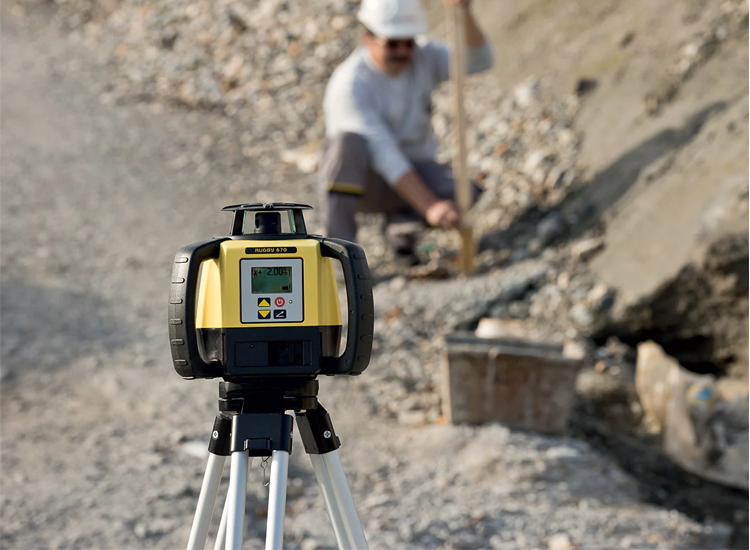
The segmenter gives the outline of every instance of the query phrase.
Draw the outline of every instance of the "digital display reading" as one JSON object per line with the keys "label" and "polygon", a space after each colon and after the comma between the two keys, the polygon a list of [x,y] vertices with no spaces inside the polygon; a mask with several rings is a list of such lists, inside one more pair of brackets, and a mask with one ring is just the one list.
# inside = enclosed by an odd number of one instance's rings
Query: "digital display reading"
{"label": "digital display reading", "polygon": [[265,294],[288,293],[292,292],[292,266],[277,266],[275,267],[252,267],[251,274],[252,294]]}

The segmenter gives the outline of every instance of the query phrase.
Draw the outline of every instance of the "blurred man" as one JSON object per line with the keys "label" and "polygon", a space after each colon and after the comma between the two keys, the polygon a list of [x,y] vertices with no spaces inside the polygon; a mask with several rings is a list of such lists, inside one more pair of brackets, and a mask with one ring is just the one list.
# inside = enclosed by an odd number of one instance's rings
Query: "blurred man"
{"label": "blurred man", "polygon": [[[460,221],[453,199],[454,185],[450,167],[435,161],[438,145],[431,124],[431,92],[449,77],[449,50],[444,43],[416,37],[427,32],[427,24],[418,0],[363,0],[357,17],[364,27],[362,43],[334,72],[327,86],[324,101],[327,140],[322,155],[319,176],[327,196],[327,235],[352,241],[356,240],[355,212],[381,212],[386,214],[387,234],[398,255],[409,263],[415,263],[414,248],[425,221],[433,226],[448,229],[456,227]],[[471,0],[444,0],[445,4],[466,6],[465,33],[467,49],[466,67],[470,74],[483,71],[493,66],[492,50],[476,23],[470,8]]]}

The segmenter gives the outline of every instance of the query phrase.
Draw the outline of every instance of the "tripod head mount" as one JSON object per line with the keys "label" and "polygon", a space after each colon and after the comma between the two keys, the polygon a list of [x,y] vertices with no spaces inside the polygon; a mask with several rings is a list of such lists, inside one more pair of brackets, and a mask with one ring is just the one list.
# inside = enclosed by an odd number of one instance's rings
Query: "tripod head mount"
{"label": "tripod head mount", "polygon": [[223,412],[232,412],[240,414],[257,413],[283,413],[288,410],[297,412],[315,409],[319,406],[318,398],[319,382],[314,379],[296,381],[283,378],[278,378],[248,383],[219,382],[219,410]]}

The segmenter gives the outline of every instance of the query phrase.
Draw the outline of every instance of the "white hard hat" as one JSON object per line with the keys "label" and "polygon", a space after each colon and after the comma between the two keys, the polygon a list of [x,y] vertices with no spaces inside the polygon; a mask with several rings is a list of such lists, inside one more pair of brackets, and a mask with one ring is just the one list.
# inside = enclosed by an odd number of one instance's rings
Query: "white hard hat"
{"label": "white hard hat", "polygon": [[419,0],[363,0],[357,16],[358,20],[373,33],[378,36],[382,36],[386,38],[407,38],[426,33],[428,29],[426,20],[420,4]]}

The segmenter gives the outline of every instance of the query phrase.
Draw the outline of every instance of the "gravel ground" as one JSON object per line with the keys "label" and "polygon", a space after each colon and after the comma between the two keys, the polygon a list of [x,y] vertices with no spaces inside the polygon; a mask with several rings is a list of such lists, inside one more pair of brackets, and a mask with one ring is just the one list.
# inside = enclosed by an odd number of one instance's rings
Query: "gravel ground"
{"label": "gravel ground", "polygon": [[[89,49],[58,34],[46,9],[5,3],[2,9],[3,117],[2,142],[2,464],[2,548],[175,548],[185,546],[205,464],[205,445],[216,411],[216,381],[184,382],[172,371],[167,343],[166,296],[172,256],[181,245],[226,232],[230,220],[218,210],[226,204],[274,199],[315,203],[314,179],[278,162],[273,153],[260,157],[243,153],[235,121],[210,110],[189,111],[171,104],[111,101],[112,67],[104,66]],[[341,455],[371,548],[722,548],[728,535],[723,526],[703,526],[677,512],[642,503],[635,481],[611,460],[580,440],[511,431],[501,426],[459,427],[436,424],[438,405],[434,382],[441,333],[473,323],[489,307],[499,307],[559,279],[559,266],[547,258],[533,257],[491,266],[462,285],[382,276],[376,290],[378,336],[370,369],[356,380],[323,379],[320,401],[329,409],[342,442]],[[286,538],[288,548],[329,548],[336,545],[308,461],[298,443],[291,461]],[[246,548],[262,548],[266,495],[259,467],[250,472]],[[373,255],[375,272],[387,273],[386,256]]]}

